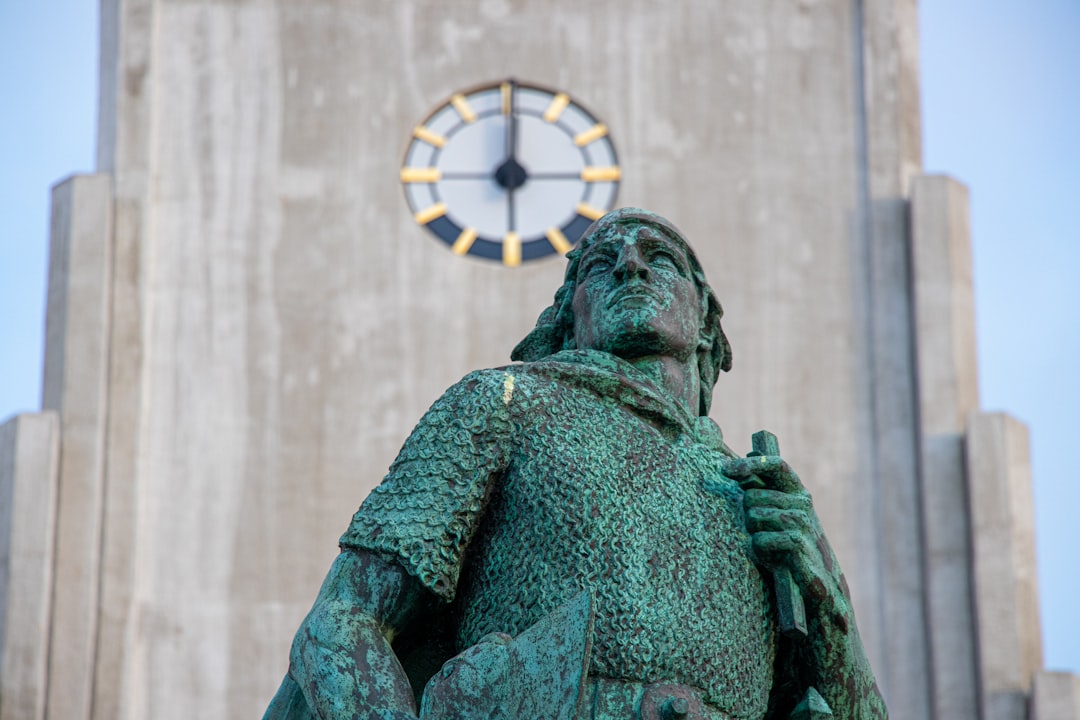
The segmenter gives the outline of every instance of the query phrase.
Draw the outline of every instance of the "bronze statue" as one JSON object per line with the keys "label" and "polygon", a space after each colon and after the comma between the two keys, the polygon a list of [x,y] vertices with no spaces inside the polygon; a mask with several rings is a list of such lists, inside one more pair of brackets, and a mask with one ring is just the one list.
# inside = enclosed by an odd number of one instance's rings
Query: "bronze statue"
{"label": "bronze statue", "polygon": [[366,499],[341,540],[341,551],[293,642],[289,672],[266,714],[268,718],[417,718],[497,718],[627,720],[634,718],[813,718],[883,718],[888,715],[860,643],[843,576],[804,488],[767,433],[756,435],[751,457],[739,458],[707,415],[716,377],[731,366],[731,350],[720,324],[722,310],[692,250],[672,223],[648,211],[624,207],[597,220],[569,256],[564,283],[534,329],[511,354],[520,364],[472,373],[450,388],[421,419],[379,487]]}

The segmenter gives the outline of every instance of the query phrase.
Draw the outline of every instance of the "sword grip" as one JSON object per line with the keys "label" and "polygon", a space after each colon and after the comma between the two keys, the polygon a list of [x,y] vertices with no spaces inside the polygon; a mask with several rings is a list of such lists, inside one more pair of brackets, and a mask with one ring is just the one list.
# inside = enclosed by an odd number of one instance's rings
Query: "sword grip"
{"label": "sword grip", "polygon": [[[786,636],[800,639],[807,637],[807,624],[803,597],[788,568],[782,567],[772,571],[781,632]],[[776,456],[780,455],[778,441],[774,434],[764,429],[753,434],[751,457],[769,455]],[[767,487],[765,481],[758,477],[753,477],[742,483],[743,489],[763,489]]]}

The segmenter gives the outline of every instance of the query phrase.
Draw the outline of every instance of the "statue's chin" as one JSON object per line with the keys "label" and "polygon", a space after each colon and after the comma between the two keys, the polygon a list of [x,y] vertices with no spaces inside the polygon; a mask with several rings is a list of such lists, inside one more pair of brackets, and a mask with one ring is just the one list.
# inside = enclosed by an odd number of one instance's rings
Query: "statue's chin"
{"label": "statue's chin", "polygon": [[681,341],[682,334],[665,325],[656,314],[634,311],[621,313],[615,318],[610,317],[590,328],[591,332],[579,333],[577,337],[577,347],[584,349],[602,350],[627,360],[657,356],[672,356],[681,358],[685,355],[692,355],[694,348],[687,349],[687,344]]}
{"label": "statue's chin", "polygon": [[666,337],[661,333],[650,327],[645,327],[622,333],[614,334],[603,349],[623,359],[630,360],[647,357],[674,355],[680,354],[677,347]]}

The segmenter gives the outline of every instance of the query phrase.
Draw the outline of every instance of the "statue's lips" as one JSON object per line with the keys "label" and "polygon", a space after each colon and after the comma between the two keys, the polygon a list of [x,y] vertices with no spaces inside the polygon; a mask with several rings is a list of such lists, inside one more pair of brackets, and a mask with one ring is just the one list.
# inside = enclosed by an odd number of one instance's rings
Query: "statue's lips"
{"label": "statue's lips", "polygon": [[607,304],[609,308],[622,303],[627,302],[634,304],[644,304],[650,302],[660,302],[660,295],[655,291],[644,286],[635,286],[633,287],[621,289],[613,293],[609,298]]}

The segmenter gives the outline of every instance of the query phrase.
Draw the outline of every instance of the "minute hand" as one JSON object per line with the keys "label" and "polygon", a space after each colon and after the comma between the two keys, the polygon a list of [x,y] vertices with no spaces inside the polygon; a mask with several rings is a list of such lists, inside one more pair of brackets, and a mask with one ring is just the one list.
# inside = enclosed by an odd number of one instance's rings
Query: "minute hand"
{"label": "minute hand", "polygon": [[518,119],[516,104],[517,83],[511,80],[509,89],[507,130],[505,142],[505,152],[507,160],[512,160],[516,161],[517,143]]}
{"label": "minute hand", "polygon": [[510,84],[505,141],[505,160],[495,169],[495,180],[502,187],[511,192],[525,183],[528,178],[528,174],[525,168],[517,161],[516,154],[518,142],[518,118],[516,106],[516,98],[517,84],[511,80]]}

